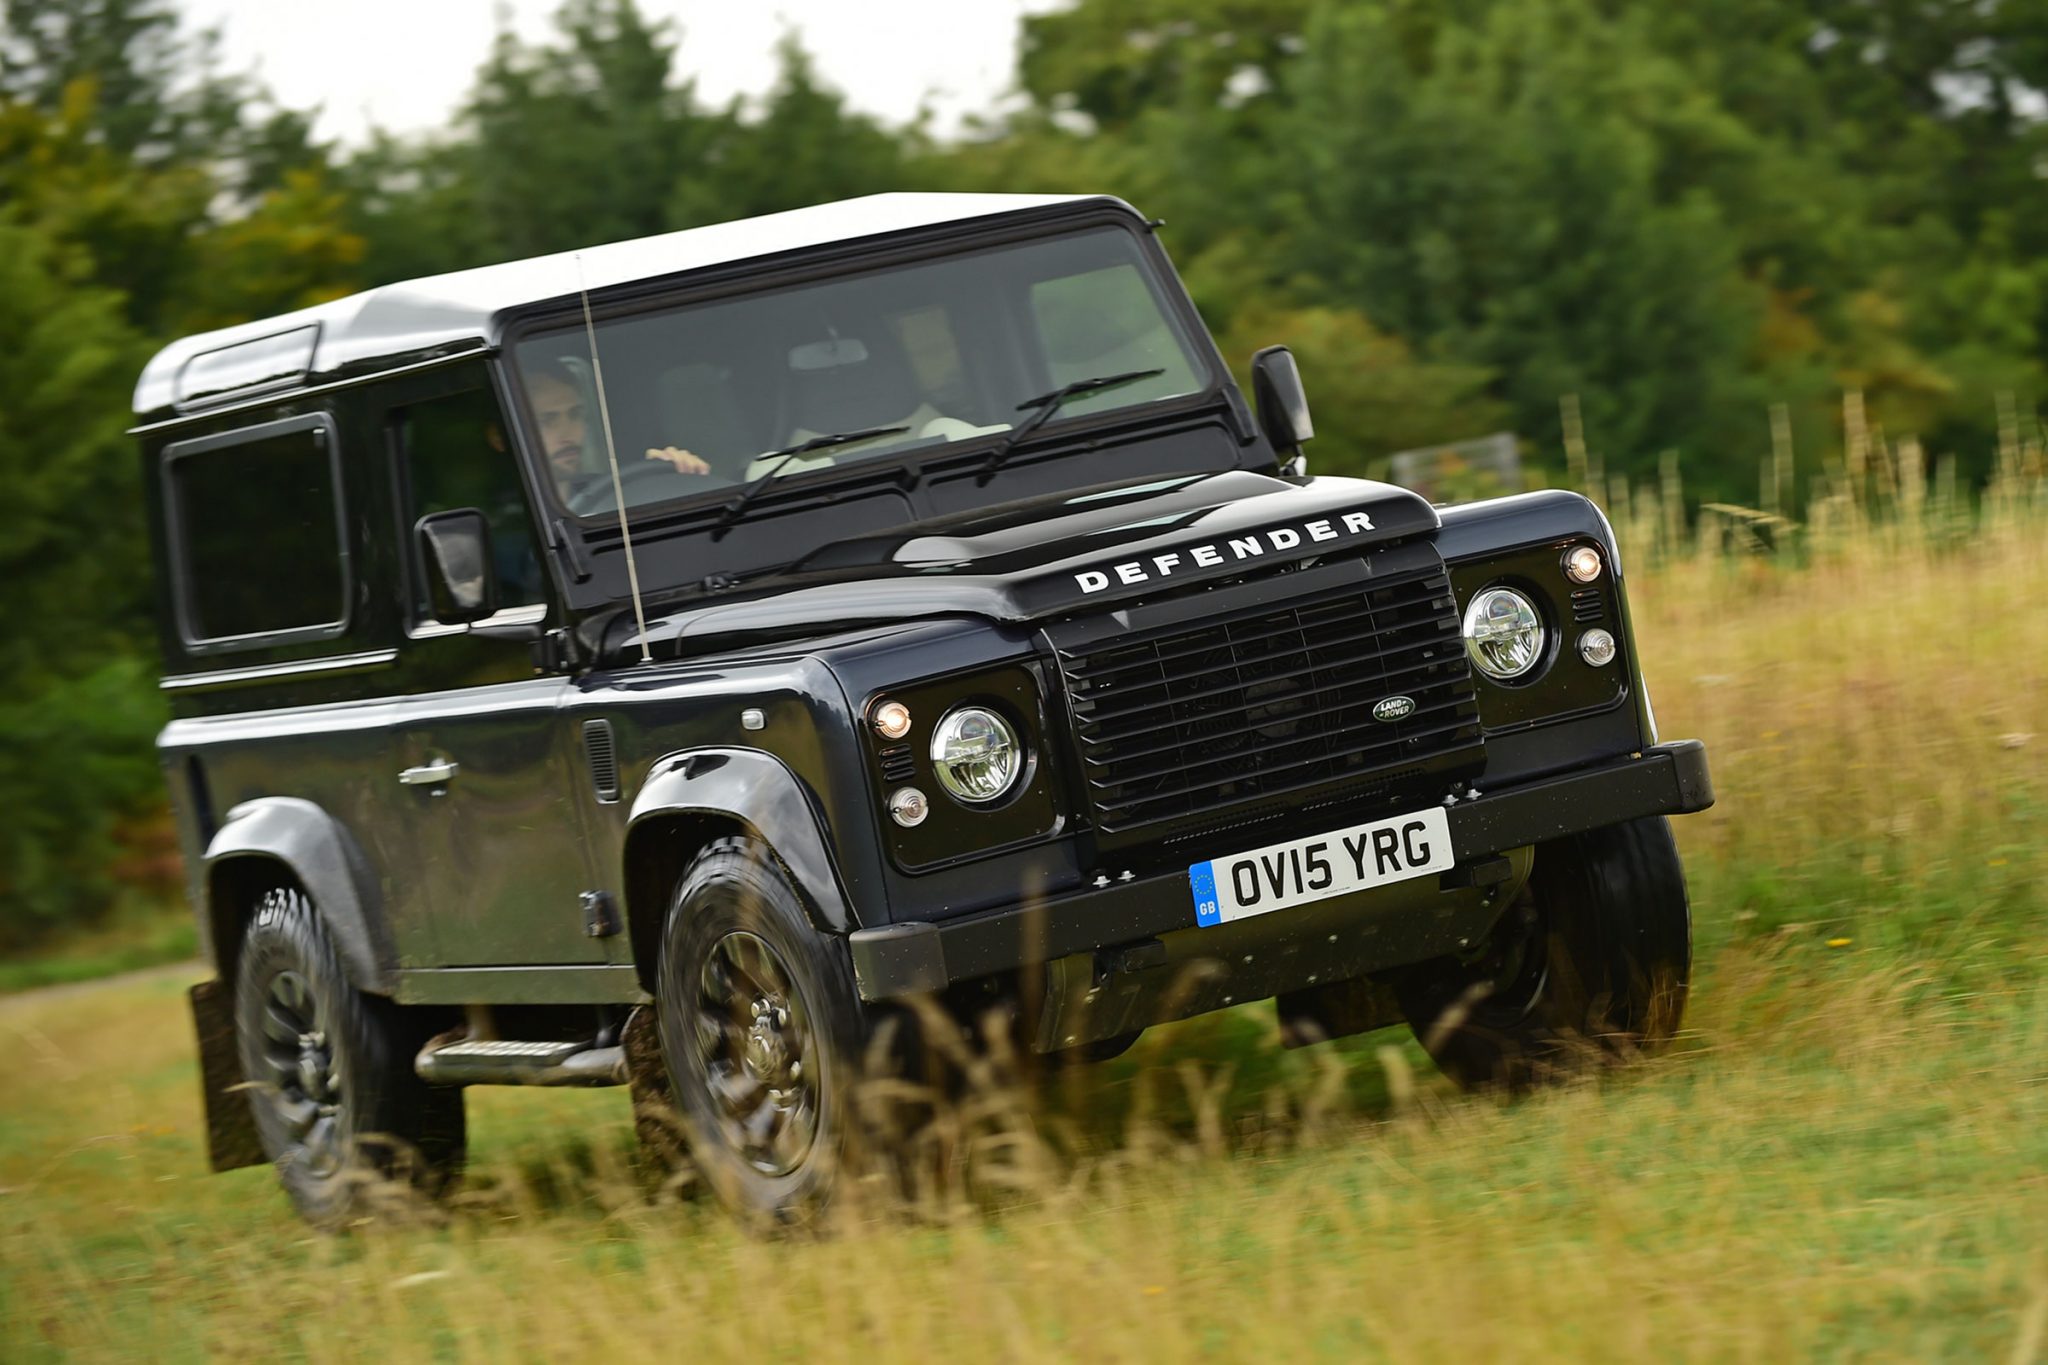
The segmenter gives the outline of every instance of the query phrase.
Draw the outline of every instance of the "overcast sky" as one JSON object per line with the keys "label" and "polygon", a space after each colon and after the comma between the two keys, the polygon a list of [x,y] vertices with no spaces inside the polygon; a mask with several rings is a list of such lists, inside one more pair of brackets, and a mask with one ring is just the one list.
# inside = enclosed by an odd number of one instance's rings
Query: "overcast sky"
{"label": "overcast sky", "polygon": [[[696,78],[700,94],[710,103],[767,90],[775,77],[774,46],[783,31],[794,30],[827,79],[857,107],[893,122],[907,121],[928,100],[942,132],[956,128],[962,114],[989,109],[1010,88],[1019,16],[1060,6],[1051,0],[639,0],[643,14],[674,20],[682,34],[677,67]],[[372,126],[408,134],[445,126],[503,20],[525,39],[546,39],[559,0],[352,0],[344,5],[314,5],[291,0],[180,0],[195,27],[219,25],[229,70],[253,70],[288,108],[322,107],[317,134],[358,145]]]}

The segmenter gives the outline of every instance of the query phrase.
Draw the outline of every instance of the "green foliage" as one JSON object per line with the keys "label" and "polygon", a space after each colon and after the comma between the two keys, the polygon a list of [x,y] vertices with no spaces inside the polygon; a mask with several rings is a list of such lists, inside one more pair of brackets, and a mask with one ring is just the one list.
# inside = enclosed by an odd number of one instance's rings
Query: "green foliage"
{"label": "green foliage", "polygon": [[1544,431],[1562,394],[1582,394],[1590,425],[1614,451],[1608,467],[1647,474],[1661,448],[1739,452],[1765,397],[1744,369],[1761,303],[1735,270],[1735,242],[1712,198],[1689,187],[1668,190],[1656,126],[1685,104],[1683,70],[1574,3],[1496,7],[1472,28],[1445,25],[1411,56],[1393,16],[1367,9],[1323,12],[1291,84],[1297,107],[1281,127],[1304,152],[1287,170],[1280,191],[1301,206],[1298,248],[1307,273],[1392,331],[1492,370],[1521,431]]}
{"label": "green foliage", "polygon": [[10,815],[0,831],[0,950],[11,949],[56,928],[72,927],[100,916],[117,903],[125,880],[140,881],[161,892],[160,878],[123,878],[118,864],[125,832],[161,802],[161,782],[151,745],[165,718],[153,687],[155,661],[114,653],[103,664],[82,667],[47,688],[7,691],[0,713],[0,797]]}
{"label": "green foliage", "polygon": [[34,633],[35,646],[0,653],[0,692],[13,698],[79,664],[134,645],[124,637],[147,599],[147,560],[134,490],[137,470],[131,444],[125,437],[126,397],[147,348],[122,318],[118,296],[89,284],[80,258],[32,228],[0,222],[0,333],[9,343],[0,349],[0,482],[8,491],[8,515],[0,521],[0,571],[15,606],[51,627]]}
{"label": "green foliage", "polygon": [[202,152],[238,127],[232,104],[244,93],[237,84],[207,74],[199,81],[190,80],[191,70],[211,67],[211,35],[194,39],[180,31],[176,9],[164,0],[4,0],[0,5],[0,95],[48,112],[63,107],[80,87],[89,87],[98,108],[97,131],[106,146],[119,156],[150,162],[185,160]]}
{"label": "green foliage", "polygon": [[[1021,187],[1074,187],[1087,174],[1165,216],[1211,324],[1225,328],[1244,297],[1344,310],[1408,345],[1419,363],[1476,368],[1553,471],[1562,465],[1557,403],[1575,393],[1606,467],[1643,478],[1675,447],[1696,493],[1746,498],[1769,437],[1765,406],[1782,401],[1802,452],[1831,445],[1842,389],[1859,389],[1880,427],[1919,434],[1978,478],[1988,472],[2001,394],[2031,413],[2048,390],[2040,363],[2046,218],[2013,210],[2038,195],[2047,135],[2042,0],[1928,7],[1909,0],[1740,0],[1705,6],[1574,0],[1358,0],[1083,1],[1025,22],[1022,81],[1033,107],[995,143],[960,155],[963,170],[994,164]],[[1202,289],[1203,264],[1218,249],[1230,255],[1232,292]],[[1429,423],[1432,440],[1474,435],[1485,424],[1450,412]]]}
{"label": "green foliage", "polygon": [[521,256],[655,233],[667,227],[666,206],[672,187],[703,155],[709,123],[694,107],[689,87],[670,88],[675,47],[667,25],[648,23],[627,0],[572,0],[559,13],[560,47],[529,47],[505,31],[479,75],[463,117],[470,136],[464,168],[488,243],[487,254]]}
{"label": "green foliage", "polygon": [[758,118],[745,119],[738,108],[729,109],[719,118],[716,138],[704,165],[680,180],[670,201],[670,220],[677,226],[720,221],[900,188],[907,156],[920,145],[915,130],[893,131],[848,110],[841,95],[820,83],[807,54],[790,38],[779,49],[780,71],[777,83],[766,95]]}
{"label": "green foliage", "polygon": [[0,396],[0,485],[9,491],[9,515],[0,522],[0,578],[9,584],[17,644],[0,656],[0,808],[10,813],[0,825],[0,946],[19,941],[41,927],[89,915],[111,901],[115,884],[108,871],[119,825],[155,800],[159,785],[149,744],[162,719],[136,632],[147,616],[148,568],[136,496],[137,465],[124,431],[125,399],[146,349],[122,318],[118,298],[84,280],[81,260],[30,227],[0,224]]}
{"label": "green foliage", "polygon": [[1158,109],[1190,102],[1211,106],[1271,86],[1300,44],[1305,23],[1315,6],[1312,0],[1123,0],[1115,4],[1087,3],[1023,19],[1019,77],[1024,88],[1040,107],[1076,112],[1101,128],[1122,128]]}
{"label": "green foliage", "polygon": [[503,32],[471,89],[452,138],[412,146],[382,138],[341,172],[354,200],[356,228],[372,245],[365,273],[370,280],[389,280],[639,236],[897,188],[920,141],[914,130],[890,130],[847,109],[841,96],[819,83],[808,58],[792,41],[782,45],[779,81],[751,113],[739,102],[718,110],[702,105],[691,82],[675,78],[679,44],[669,23],[648,22],[631,0],[572,0],[559,11],[554,41],[531,45]]}
{"label": "green foliage", "polygon": [[9,585],[17,645],[0,656],[0,830],[0,947],[14,947],[55,927],[76,928],[142,885],[161,893],[162,874],[121,856],[125,843],[161,809],[162,789],[150,744],[164,717],[154,682],[153,595],[128,407],[136,372],[169,335],[284,310],[342,291],[362,244],[337,226],[341,207],[300,116],[265,111],[240,84],[189,70],[205,49],[180,37],[171,7],[146,0],[7,0],[0,72],[0,379],[0,478],[10,513],[0,525],[0,574]]}
{"label": "green foliage", "polygon": [[1283,310],[1243,309],[1217,340],[1249,393],[1249,358],[1260,347],[1284,340],[1296,354],[1306,391],[1311,394],[1318,435],[1310,448],[1315,473],[1380,477],[1387,475],[1386,454],[1438,442],[1448,434],[1471,435],[1498,429],[1505,420],[1504,409],[1487,395],[1491,374],[1479,367],[1423,362],[1401,338],[1380,331],[1356,311],[1322,305]]}

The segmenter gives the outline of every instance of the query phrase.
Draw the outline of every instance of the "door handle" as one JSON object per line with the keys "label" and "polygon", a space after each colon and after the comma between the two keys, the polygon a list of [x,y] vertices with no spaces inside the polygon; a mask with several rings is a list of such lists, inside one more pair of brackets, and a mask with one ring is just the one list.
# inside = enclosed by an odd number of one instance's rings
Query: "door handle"
{"label": "door handle", "polygon": [[444,784],[454,777],[459,769],[459,764],[452,760],[443,759],[404,769],[398,776],[400,783],[406,785],[433,785]]}

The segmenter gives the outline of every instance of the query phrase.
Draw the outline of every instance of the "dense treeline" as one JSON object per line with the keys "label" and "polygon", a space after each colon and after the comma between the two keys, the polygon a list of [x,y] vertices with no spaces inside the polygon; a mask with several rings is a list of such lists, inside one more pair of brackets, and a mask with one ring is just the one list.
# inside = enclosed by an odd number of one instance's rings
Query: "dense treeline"
{"label": "dense treeline", "polygon": [[125,409],[134,373],[166,338],[415,275],[894,188],[1114,191],[1167,220],[1166,241],[1233,361],[1270,340],[1296,345],[1319,416],[1318,468],[1368,472],[1391,450],[1511,428],[1536,466],[1563,467],[1558,404],[1573,395],[1609,472],[1645,477],[1676,451],[1693,492],[1752,501],[1776,403],[1803,462],[1830,445],[1841,393],[1859,391],[1873,420],[1983,472],[2001,409],[2031,421],[2048,389],[2048,0],[1213,0],[1088,0],[1024,22],[1014,110],[947,140],[852,112],[790,42],[776,87],[753,100],[715,107],[690,83],[688,37],[621,0],[568,0],[547,43],[500,38],[445,132],[345,149],[316,142],[311,118],[220,67],[207,36],[184,31],[169,0],[0,0],[0,564],[16,613],[0,683],[0,948],[104,908],[125,884],[159,875],[149,579]]}

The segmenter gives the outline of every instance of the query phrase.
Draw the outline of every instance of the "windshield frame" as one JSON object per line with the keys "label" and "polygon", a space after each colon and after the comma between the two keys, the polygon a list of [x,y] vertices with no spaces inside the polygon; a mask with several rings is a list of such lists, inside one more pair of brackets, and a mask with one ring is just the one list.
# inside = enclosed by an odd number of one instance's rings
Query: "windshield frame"
{"label": "windshield frame", "polygon": [[[1122,202],[1103,198],[990,218],[968,219],[880,239],[858,239],[776,257],[755,258],[681,276],[656,277],[590,297],[590,316],[596,325],[886,271],[1108,228],[1123,231],[1147,277],[1148,286],[1191,363],[1199,387],[1157,399],[1079,413],[1059,412],[1028,435],[1012,464],[1030,462],[1026,451],[1071,438],[1091,428],[1170,419],[1183,413],[1212,408],[1235,392],[1235,382],[1150,224]],[[560,520],[571,534],[618,527],[617,507],[581,514],[568,507],[533,427],[518,350],[528,339],[574,332],[583,325],[583,300],[572,298],[537,307],[509,320],[497,345],[518,454],[550,520]],[[1021,410],[1008,427],[936,444],[925,441],[839,465],[800,470],[778,477],[763,491],[750,514],[773,501],[786,484],[792,493],[839,481],[858,483],[983,461],[1029,416]],[[724,484],[625,507],[628,523],[704,521],[700,533],[714,533],[717,515],[746,485]]]}

